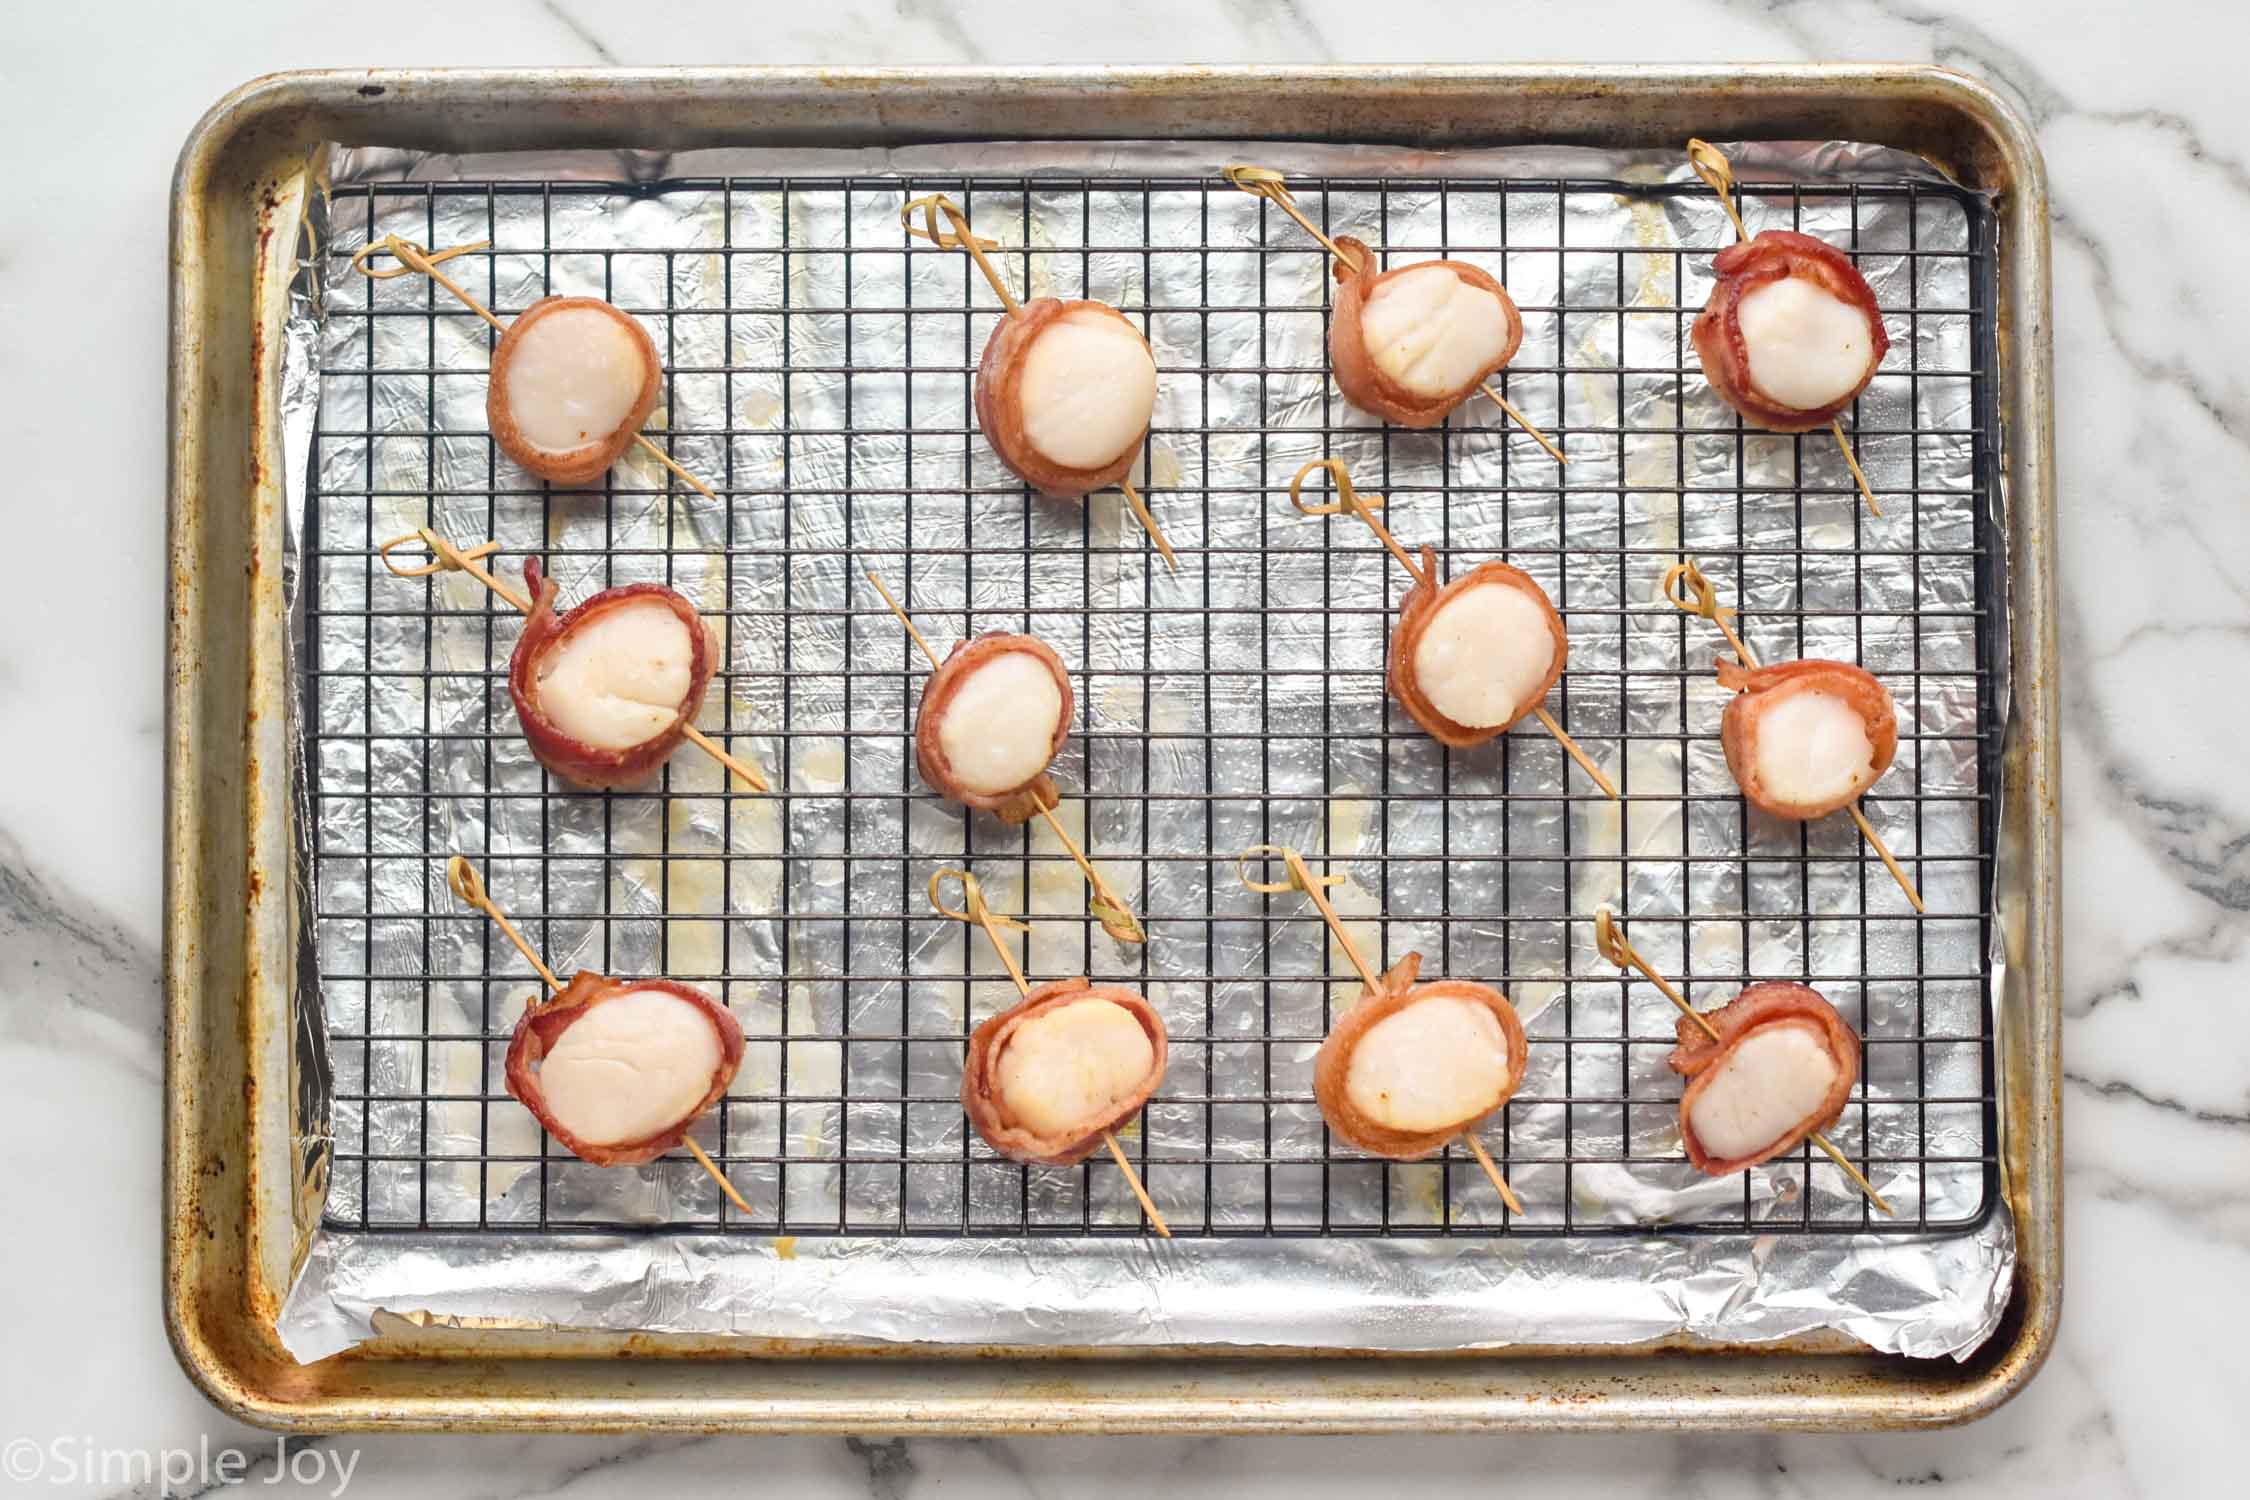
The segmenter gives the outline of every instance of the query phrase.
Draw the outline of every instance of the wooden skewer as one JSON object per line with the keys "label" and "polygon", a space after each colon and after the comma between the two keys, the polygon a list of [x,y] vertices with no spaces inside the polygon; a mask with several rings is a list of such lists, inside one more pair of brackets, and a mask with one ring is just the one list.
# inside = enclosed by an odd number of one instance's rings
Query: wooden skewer
{"label": "wooden skewer", "polygon": [[[900,223],[910,236],[921,238],[942,248],[960,248],[968,253],[1010,316],[1020,312],[1022,304],[986,256],[986,250],[998,250],[998,242],[979,237],[970,230],[964,211],[943,193],[913,199],[901,206]],[[1128,477],[1118,482],[1127,503],[1173,573],[1178,571],[1177,559],[1166,535]],[[953,227],[950,231],[939,226],[938,215],[942,212]],[[913,220],[917,210],[923,217],[919,226]]]}
{"label": "wooden skewer", "polygon": [[[456,854],[449,859],[446,870],[448,885],[457,897],[492,920],[534,968],[549,987],[558,993],[565,987],[526,941],[498,905],[488,895],[476,869],[464,856]],[[745,1215],[752,1215],[752,1208],[709,1155],[690,1137],[683,1136],[681,1143],[734,1205]]]}
{"label": "wooden skewer", "polygon": [[[1691,167],[1702,181],[1717,195],[1741,241],[1752,238],[1735,204],[1735,181],[1728,158],[1719,149],[1700,139],[1691,139],[1687,144],[1686,153]],[[1831,419],[1830,428],[1860,491],[1873,514],[1880,520],[1883,513],[1838,419]]]}
{"label": "wooden skewer", "polygon": [[[1226,180],[1239,190],[1275,205],[1309,234],[1334,258],[1358,272],[1372,271],[1372,266],[1362,266],[1319,228],[1298,208],[1284,176],[1273,169],[1249,165],[1233,165],[1222,169]],[[1558,465],[1567,465],[1567,459],[1560,449],[1489,381],[1480,382],[1480,390],[1539,444]]]}
{"label": "wooden skewer", "polygon": [[[1124,943],[1142,943],[1147,940],[1130,907],[1109,885],[1062,823],[1054,808],[1040,803],[1039,810],[1055,836],[1076,863],[1094,893],[1089,908],[1112,937]],[[923,654],[934,671],[940,664],[940,658],[872,567],[865,574]]]}
{"label": "wooden skewer", "polygon": [[[1755,671],[1759,663],[1731,623],[1738,611],[1718,604],[1714,588],[1692,559],[1686,558],[1666,571],[1660,586],[1663,597],[1676,608],[1712,621],[1745,669]],[[1922,914],[1926,908],[1916,885],[1874,829],[1857,800],[1848,807],[1852,818],[1891,874],[1915,911]]]}
{"label": "wooden skewer", "polygon": [[1118,485],[1128,505],[1167,564],[1170,571],[1176,574],[1179,566],[1175,553],[1164,532],[1129,477],[1120,477]]}
{"label": "wooden skewer", "polygon": [[[447,260],[488,248],[490,242],[478,242],[431,253],[394,234],[364,245],[352,258],[353,268],[372,279],[390,279],[415,271],[432,278],[503,336],[508,326],[464,287],[437,268]],[[719,497],[710,487],[675,461],[667,452],[644,433],[636,432],[635,443],[667,470],[707,498],[717,502]],[[368,262],[376,252],[386,252],[401,263],[399,267],[378,270]]]}
{"label": "wooden skewer", "polygon": [[449,859],[446,869],[447,883],[455,896],[490,919],[540,976],[550,989],[560,992],[564,986],[488,893],[475,866],[463,856],[456,854]]}
{"label": "wooden skewer", "polygon": [[[381,543],[377,550],[387,570],[400,577],[424,577],[439,571],[461,571],[470,575],[520,612],[529,615],[534,603],[494,575],[481,562],[498,550],[498,542],[486,542],[465,551],[455,547],[430,528],[424,527]],[[771,786],[757,768],[734,755],[692,723],[683,726],[683,735],[758,792],[771,794]],[[422,542],[436,561],[417,567],[402,566],[391,557],[394,549],[414,539]]]}
{"label": "wooden skewer", "polygon": [[[901,224],[909,235],[922,238],[941,248],[960,248],[968,253],[1010,315],[1021,312],[1021,304],[1011,289],[986,257],[986,251],[999,249],[998,242],[975,235],[970,229],[964,211],[945,194],[932,194],[905,202],[900,211]],[[938,225],[937,216],[942,212],[953,227],[950,233]],[[923,214],[923,223],[918,226],[912,221],[917,210]]]}
{"label": "wooden skewer", "polygon": [[1567,466],[1568,460],[1559,448],[1491,383],[1487,381],[1480,383],[1480,390],[1542,447],[1558,465]]}
{"label": "wooden skewer", "polygon": [[1923,900],[1915,884],[1871,824],[1860,802],[1854,801],[1847,810],[1864,837],[1887,868],[1915,911],[1920,914],[1927,912]]}
{"label": "wooden skewer", "polygon": [[[1344,876],[1314,876],[1300,853],[1292,847],[1264,845],[1251,848],[1237,857],[1238,876],[1246,888],[1266,895],[1298,890],[1307,895],[1359,976],[1368,994],[1381,992],[1381,978],[1363,956],[1325,894],[1325,888],[1343,883]],[[1511,1213],[1521,1216],[1526,1210],[1485,1148],[1472,1131],[1463,1130],[1458,1138],[1465,1142]],[[1253,857],[1280,857],[1291,878],[1283,882],[1265,882],[1251,878],[1247,864]]]}
{"label": "wooden skewer", "polygon": [[1832,419],[1829,425],[1836,442],[1859,489],[1874,516],[1880,520],[1884,514],[1855,455],[1854,451],[1841,426],[1840,419]]}
{"label": "wooden skewer", "polygon": [[[1596,947],[1603,957],[1621,969],[1634,969],[1653,984],[1685,1016],[1689,1018],[1715,1043],[1720,1035],[1705,1015],[1693,1008],[1678,991],[1632,947],[1606,904],[1597,909],[1595,920]],[[1822,1133],[1816,1131],[1809,1138],[1838,1166],[1875,1207],[1889,1217],[1896,1213],[1857,1167]]]}
{"label": "wooden skewer", "polygon": [[1041,803],[1040,812],[1054,835],[1077,864],[1092,890],[1094,898],[1089,909],[1100,921],[1105,931],[1118,941],[1135,944],[1146,943],[1146,937],[1127,903],[1114,892],[1060,820],[1056,808]]}
{"label": "wooden skewer", "polygon": [[1486,1176],[1510,1212],[1520,1217],[1525,1214],[1524,1206],[1501,1172],[1497,1164],[1478,1136],[1471,1131],[1464,1131],[1459,1138],[1466,1144]]}
{"label": "wooden skewer", "polygon": [[[1366,523],[1390,553],[1418,584],[1436,585],[1373,512],[1383,502],[1359,496],[1341,459],[1332,458],[1309,463],[1299,470],[1289,486],[1292,504],[1302,513],[1312,517],[1351,513]],[[1530,712],[1609,799],[1619,801],[1619,793],[1607,776],[1542,704],[1535,705]],[[1329,473],[1339,499],[1319,506],[1306,503],[1301,496],[1305,479],[1319,469]]]}
{"label": "wooden skewer", "polygon": [[[1025,924],[993,914],[982,895],[981,886],[972,873],[953,869],[941,869],[933,874],[927,889],[933,908],[947,918],[980,926],[1022,996],[1028,998],[1031,988],[1021,966],[999,932],[1002,926],[1028,933],[1031,929]],[[1171,1239],[1171,1231],[1131,1163],[1113,1130],[1103,1129],[1101,1136],[1155,1232],[1161,1237]],[[964,903],[961,909],[947,907],[939,894],[939,885],[950,878],[962,886]]]}

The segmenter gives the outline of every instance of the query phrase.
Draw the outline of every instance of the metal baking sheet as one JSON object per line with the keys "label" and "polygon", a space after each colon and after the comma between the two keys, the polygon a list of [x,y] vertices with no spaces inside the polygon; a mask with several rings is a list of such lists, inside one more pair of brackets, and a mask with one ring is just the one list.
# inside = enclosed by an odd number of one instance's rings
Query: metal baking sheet
{"label": "metal baking sheet", "polygon": [[[1422,1224],[1415,1224],[1410,1221],[1407,1225],[1403,1226],[1409,1234],[1422,1230],[1428,1230],[1433,1228],[1440,1231],[1459,1231],[1465,1229],[1472,1233],[1482,1233],[1494,1227],[1464,1215],[1457,1215],[1452,1208],[1450,1199],[1446,1199],[1444,1208],[1435,1214],[1431,1215],[1428,1221]],[[1397,806],[1397,799],[1382,799],[1381,805],[1386,809],[1386,815],[1383,821],[1383,832],[1382,836],[1385,841],[1384,845],[1378,852],[1378,857],[1386,862],[1396,857],[1388,844],[1388,840],[1392,837],[1392,829],[1394,824],[1400,821],[1390,810]],[[1085,237],[1078,248],[1077,256],[1082,262],[1089,261],[1098,251],[1098,247],[1087,244],[1086,241],[1092,238],[1090,221],[1081,220],[1081,234]],[[1543,1227],[1535,1224],[1526,1224],[1521,1226],[1510,1225],[1506,1226],[1498,1226],[1506,1233],[1524,1235],[1527,1239],[1533,1237],[1538,1230]],[[1565,1172],[1576,1170],[1582,1170],[1589,1164],[1571,1160],[1567,1158],[1557,1163]],[[1818,1216],[1808,1207],[1800,1210],[1803,1221],[1803,1227],[1810,1228],[1817,1227],[1814,1222]],[[888,922],[903,922],[906,918],[906,914],[902,911],[893,911],[882,914],[882,920]],[[1309,939],[1309,956],[1317,957],[1320,945],[1316,935]],[[1091,1210],[1081,1208],[1081,1220],[1077,1227],[1081,1229],[1085,1228],[1092,1217]],[[1381,1203],[1389,1204],[1397,1194],[1387,1189],[1376,1196]],[[1574,613],[1568,595],[1568,578],[1558,580],[1562,583],[1565,594],[1564,602],[1566,610]],[[1562,1232],[1575,1232],[1580,1226],[1574,1223],[1567,1216],[1560,1228]],[[1564,308],[1563,303],[1567,302],[1567,297],[1558,303],[1555,309],[1559,321],[1567,321],[1567,313]],[[1121,542],[1111,550],[1117,557],[1121,559],[1128,555],[1129,549]],[[1993,1169],[1987,1176],[1988,1181],[1997,1180],[2000,1175],[1998,1168],[2000,1164],[1996,1162],[1989,1164]],[[1556,371],[1558,375],[1567,373],[1567,360],[1559,358],[1556,361]],[[1619,639],[1618,648],[1621,652],[1625,648],[1623,643],[1629,632],[1621,628],[1616,632]],[[1568,1117],[1568,1111],[1576,1100],[1566,1096],[1562,1103],[1566,1121]],[[1589,1222],[1586,1227],[1593,1227],[1599,1224],[1599,1214],[1587,1214],[1586,1217]],[[1626,445],[1626,434],[1620,430],[1616,435],[1621,452]],[[898,796],[898,792],[890,787],[886,787],[883,792],[877,795],[894,798]],[[848,222],[850,212],[849,199],[847,195],[843,201],[843,214]],[[1676,622],[1667,621],[1665,628],[1668,633],[1675,631],[1679,628]],[[897,1168],[907,1164],[903,1158],[899,1162],[883,1164],[891,1167],[895,1173]],[[1220,1228],[1215,1219],[1207,1220],[1205,1227],[1214,1230]],[[1635,731],[1629,725],[1618,731],[1625,736],[1631,736]],[[1520,1002],[1524,998],[1521,992],[1523,981],[1519,980],[1516,984],[1510,986],[1519,990],[1518,996]],[[847,1187],[838,1194],[840,1201],[848,1201],[849,1191]],[[777,1167],[784,1168],[790,1165],[784,1152],[784,1159],[773,1164]],[[1192,852],[1208,855],[1214,853],[1223,852],[1212,849],[1200,849]],[[1578,1041],[1574,1027],[1566,1039],[1569,1043]],[[1398,244],[1401,237],[1394,233],[1388,236],[1394,245]],[[1309,967],[1304,977],[1308,979],[1312,978],[1317,962],[1313,967]],[[1153,1167],[1160,1167],[1166,1164],[1159,1158],[1149,1164]],[[1598,429],[1600,424],[1595,422],[1589,422],[1582,424],[1591,429]],[[902,1205],[900,1212],[900,1219],[902,1226],[907,1215]],[[418,1204],[426,1206],[429,1200],[426,1196],[417,1199]],[[784,1203],[795,1201],[785,1193],[780,1196]],[[960,377],[961,373],[958,369],[950,372],[957,381]],[[1310,985],[1313,991],[1317,996],[1321,987],[1317,985]],[[1999,1100],[1996,1094],[1991,1101],[1996,1110]],[[1613,307],[1612,312],[1622,317],[1622,309]],[[1569,1201],[1575,1204],[1579,1201],[1577,1195],[1572,1195]],[[958,442],[960,434],[946,434]],[[1216,979],[1215,975],[1207,974],[1203,976],[1206,980]],[[1198,247],[1203,253],[1208,253],[1208,245]],[[849,1174],[838,1174],[848,1184]],[[1080,537],[1081,542],[1088,539],[1086,533],[1081,532]],[[880,617],[880,623],[888,624],[887,616]],[[1393,1238],[1397,1238],[1397,1227],[1385,1226],[1393,1228]],[[1623,512],[1621,508],[1619,512],[1621,526],[1623,523]],[[1755,606],[1755,583],[1753,579],[1753,603]],[[1743,1211],[1748,1213],[1750,1205],[1745,1203]],[[1090,519],[1081,524],[1089,526],[1093,524]],[[1926,1168],[1929,1164],[1925,1161],[1918,1164]],[[1616,247],[1608,247],[1611,253],[1615,253]],[[1370,615],[1377,614],[1376,610],[1370,608]],[[1213,1101],[1206,1099],[1204,1103],[1209,1106]],[[1379,695],[1376,695],[1374,701],[1379,705]],[[1144,787],[1142,799],[1146,800],[1146,792]],[[890,672],[897,672],[897,667],[891,667]],[[1926,1106],[1929,1100],[1923,1099],[1921,1103]],[[1266,1201],[1270,1204],[1274,1200],[1269,1196]],[[1568,548],[1561,548],[1560,552],[1567,553]],[[839,603],[839,610],[848,606]],[[423,1037],[416,1040],[428,1041],[428,1037]],[[1811,1195],[1805,1195],[1805,1200],[1809,1202]],[[1206,1162],[1201,1164],[1207,1167],[1213,1164]],[[1928,1039],[1926,1035],[1921,1039],[1926,1043]],[[1567,1052],[1571,1050],[1567,1045],[1563,1050]],[[1578,727],[1577,721],[1573,720],[1574,727]],[[1019,508],[1021,504],[1020,496],[1017,502]],[[1511,283],[1515,281],[1515,276],[1511,276]],[[434,363],[431,378],[434,379]],[[1266,374],[1271,377],[1272,372],[1268,370]],[[1922,1211],[1926,1214],[1928,1210],[1926,1206]],[[1264,1166],[1267,1164],[1262,1162],[1256,1165]],[[1826,1228],[1826,1225],[1819,1225],[1818,1228]],[[1152,1172],[1152,1183],[1156,1174]],[[363,1197],[362,1202],[371,1201]],[[2002,969],[2003,975],[2009,971]],[[1927,979],[1927,974],[1919,977]],[[1317,842],[1317,840],[1308,840],[1308,842]],[[1538,1030],[1535,1025],[1535,1037]],[[1617,503],[1613,496],[1612,503]],[[922,602],[917,598],[917,605]],[[911,1099],[903,1102],[912,1103]],[[781,1227],[778,1223],[773,1228]],[[417,1223],[416,1228],[423,1227]],[[1621,543],[1620,548],[1622,554],[1623,548]],[[1348,559],[1345,565],[1350,566]],[[1578,811],[1574,808],[1573,815]],[[878,676],[883,674],[878,670]],[[1675,671],[1675,677],[1680,675]],[[1035,967],[1040,967],[1035,961]],[[1566,412],[1566,426],[1568,425]],[[1631,743],[1629,737],[1626,742]],[[683,439],[687,434],[682,434]],[[1196,311],[1201,312],[1199,307]],[[1013,1172],[1012,1168],[1007,1170]],[[1301,371],[1296,373],[1305,373]],[[1574,618],[1574,627],[1576,622]]]}

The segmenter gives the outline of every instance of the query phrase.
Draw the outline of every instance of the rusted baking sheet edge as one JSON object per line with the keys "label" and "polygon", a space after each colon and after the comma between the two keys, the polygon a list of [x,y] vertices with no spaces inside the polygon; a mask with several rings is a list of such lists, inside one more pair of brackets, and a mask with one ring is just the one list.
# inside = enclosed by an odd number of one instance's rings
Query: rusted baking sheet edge
{"label": "rusted baking sheet edge", "polygon": [[[230,1415],[270,1428],[919,1432],[1484,1430],[1669,1428],[1884,1429],[1954,1424],[1993,1410],[2023,1386],[2051,1350],[2060,1308],[2059,881],[2055,687],[2051,334],[2045,172],[2027,125],[1983,83],[1928,66],[1063,69],[757,69],[306,72],[259,79],[219,102],[189,136],[175,173],[172,220],[165,958],[167,1037],[164,1296],[168,1333],[189,1376]],[[2002,822],[2001,1154],[2021,1254],[2013,1306],[1996,1337],[1966,1364],[1768,1351],[1529,1350],[1445,1357],[1253,1355],[1236,1352],[884,1351],[413,1328],[376,1350],[298,1367],[272,1333],[302,1204],[290,1194],[288,999],[295,943],[289,885],[276,341],[309,152],[326,139],[450,151],[635,144],[647,148],[1164,135],[1269,136],[1280,99],[1299,138],[1459,145],[1672,143],[1688,137],[1866,139],[1915,150],[1997,197],[2001,222],[2000,391],[2016,661]]]}

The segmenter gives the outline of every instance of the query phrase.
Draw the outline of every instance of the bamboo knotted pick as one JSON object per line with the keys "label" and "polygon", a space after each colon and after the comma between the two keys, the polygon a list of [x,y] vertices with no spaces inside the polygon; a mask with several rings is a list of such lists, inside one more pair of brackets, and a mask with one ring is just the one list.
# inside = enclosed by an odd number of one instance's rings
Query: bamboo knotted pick
{"label": "bamboo knotted pick", "polygon": [[[446,869],[447,884],[458,899],[490,918],[552,990],[559,993],[565,986],[527,942],[496,902],[489,896],[474,865],[458,853],[449,859]],[[750,1206],[711,1157],[691,1136],[683,1136],[681,1143],[726,1196],[745,1215],[753,1214]],[[532,1005],[545,1003],[535,998]]]}
{"label": "bamboo knotted pick", "polygon": [[[1067,830],[1053,807],[1040,803],[1038,808],[1054,835],[1076,863],[1090,887],[1089,911],[1099,919],[1104,930],[1118,941],[1131,944],[1145,943],[1146,937],[1126,900],[1116,894]],[[941,658],[871,567],[866,576],[935,671],[941,664]]]}
{"label": "bamboo knotted pick", "polygon": [[[1720,1036],[1706,1016],[1692,1008],[1681,993],[1632,947],[1607,904],[1598,908],[1595,917],[1595,944],[1602,957],[1621,969],[1635,970],[1655,986],[1686,1018],[1690,1019],[1715,1043]],[[1893,1209],[1862,1173],[1823,1133],[1815,1132],[1809,1137],[1877,1208],[1887,1216],[1895,1215]]]}
{"label": "bamboo knotted pick", "polygon": [[[1735,204],[1735,183],[1730,163],[1724,153],[1704,140],[1692,139],[1687,143],[1686,153],[1692,169],[1717,195],[1740,239],[1746,241],[1752,238]],[[1871,512],[1880,520],[1883,513],[1862,470],[1852,446],[1841,427],[1840,417],[1830,421],[1831,432]]]}
{"label": "bamboo knotted pick", "polygon": [[[964,211],[946,195],[934,194],[911,200],[900,207],[901,225],[910,236],[921,238],[941,248],[959,248],[968,253],[1009,315],[1020,313],[1022,304],[985,254],[999,248],[998,242],[975,235],[970,229]],[[1128,476],[1117,481],[1125,500],[1172,572],[1178,573],[1178,562],[1166,535]],[[953,227],[950,232],[939,225],[938,215],[942,212]],[[924,221],[918,225],[913,221],[918,210]]]}
{"label": "bamboo knotted pick", "polygon": [[[1000,934],[1002,928],[1029,934],[1031,928],[1026,924],[991,911],[976,877],[969,872],[945,867],[933,873],[926,889],[931,905],[942,917],[981,927],[1021,996],[1028,998],[1032,989],[1015,955]],[[1113,1131],[1105,1128],[1101,1134],[1109,1153],[1122,1173],[1156,1234],[1169,1240],[1171,1232]],[[961,908],[947,907],[940,893],[940,886],[949,880],[960,884],[964,899]]]}
{"label": "bamboo knotted pick", "polygon": [[[1283,175],[1273,169],[1250,165],[1234,165],[1223,168],[1225,179],[1237,189],[1273,204],[1311,235],[1332,257],[1359,272],[1371,272],[1376,268],[1361,265],[1309,219],[1297,205]],[[1488,380],[1481,383],[1479,389],[1528,434],[1559,465],[1567,465],[1567,459],[1557,446]]]}
{"label": "bamboo knotted pick", "polygon": [[[426,577],[441,571],[458,571],[467,573],[521,613],[531,614],[534,602],[490,572],[482,561],[499,550],[498,542],[488,541],[466,550],[456,548],[430,528],[423,527],[380,543],[377,550],[387,570],[402,578]],[[684,736],[758,792],[771,794],[770,784],[756,767],[734,755],[692,723],[684,725]],[[392,556],[396,548],[418,539],[428,550],[434,560],[419,566],[404,565]]]}
{"label": "bamboo knotted pick", "polygon": [[[373,280],[388,280],[417,271],[440,285],[496,331],[505,334],[508,326],[478,299],[437,267],[450,259],[488,249],[490,242],[477,242],[432,252],[392,234],[363,246],[352,258],[353,268]],[[644,432],[635,434],[635,444],[676,477],[715,503],[720,498],[709,486],[679,464]],[[370,263],[377,253],[387,253],[400,264],[380,270]]]}
{"label": "bamboo knotted pick", "polygon": [[[1717,603],[1715,590],[1691,558],[1668,568],[1660,586],[1664,598],[1676,608],[1712,621],[1745,669],[1755,671],[1759,663],[1731,623],[1739,612]],[[1915,911],[1920,914],[1926,910],[1918,888],[1869,821],[1860,802],[1856,800],[1847,809],[1862,834],[1884,864]]]}
{"label": "bamboo knotted pick", "polygon": [[[1421,567],[1374,513],[1384,502],[1359,495],[1342,460],[1331,458],[1310,463],[1300,469],[1290,484],[1290,502],[1303,514],[1317,518],[1350,513],[1364,522],[1413,579],[1436,590],[1440,580],[1425,577]],[[1534,705],[1530,713],[1609,799],[1619,800],[1619,794],[1612,782],[1542,703]],[[1305,480],[1316,471],[1327,471],[1340,498],[1324,504],[1309,504],[1302,497]]]}
{"label": "bamboo knotted pick", "polygon": [[[1359,976],[1368,995],[1382,993],[1381,975],[1365,959],[1324,892],[1327,888],[1344,883],[1343,875],[1314,875],[1301,854],[1291,846],[1260,845],[1244,851],[1237,859],[1238,877],[1247,889],[1263,894],[1279,894],[1297,890],[1307,895]],[[1458,1137],[1465,1143],[1511,1214],[1524,1215],[1524,1207],[1481,1141],[1472,1130],[1463,1130]],[[1289,878],[1273,883],[1253,878],[1248,864],[1252,859],[1281,859]]]}

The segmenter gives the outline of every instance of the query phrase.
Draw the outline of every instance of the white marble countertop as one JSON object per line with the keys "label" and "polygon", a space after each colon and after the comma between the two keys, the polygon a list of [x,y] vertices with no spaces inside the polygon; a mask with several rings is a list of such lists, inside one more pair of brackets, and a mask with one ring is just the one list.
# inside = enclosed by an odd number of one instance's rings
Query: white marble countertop
{"label": "white marble countertop", "polygon": [[[2239,107],[2243,20],[2188,0],[2099,5],[2007,0],[1955,21],[1922,0],[1677,0],[1653,7],[1149,0],[1095,7],[858,0],[792,7],[523,0],[477,8],[141,3],[44,6],[18,12],[0,68],[13,180],[0,196],[0,314],[11,448],[45,458],[9,509],[15,569],[0,615],[0,713],[14,732],[0,810],[0,1137],[15,1143],[0,1177],[15,1232],[0,1239],[8,1354],[0,1360],[0,1447],[24,1437],[86,1455],[242,1445],[251,1483],[275,1477],[274,1442],[219,1419],[173,1366],[157,1305],[160,1030],[158,998],[166,182],[180,139],[207,104],[248,76],[291,66],[503,63],[1933,59],[1984,76],[2017,101],[2039,130],[2053,182],[2065,714],[2069,1293],[2059,1352],[2021,1399],[1961,1432],[1857,1438],[913,1441],[380,1438],[315,1444],[288,1466],[310,1491],[381,1495],[632,1494],[727,1488],[808,1495],[1214,1493],[1348,1494],[1382,1483],[1435,1493],[1512,1484],[1548,1494],[1855,1495],[1893,1486],[1956,1487],[1982,1494],[2186,1497],[2237,1491],[2250,1440],[2238,1409],[2250,1365],[2250,1003],[2250,796],[2223,771],[2250,738],[2250,699],[2238,691],[2250,581],[2250,509],[2242,503],[2250,382],[2231,336],[2250,321],[2228,247],[2250,222],[2250,125]],[[53,1470],[13,1493],[154,1493],[121,1468],[62,1484]]]}

